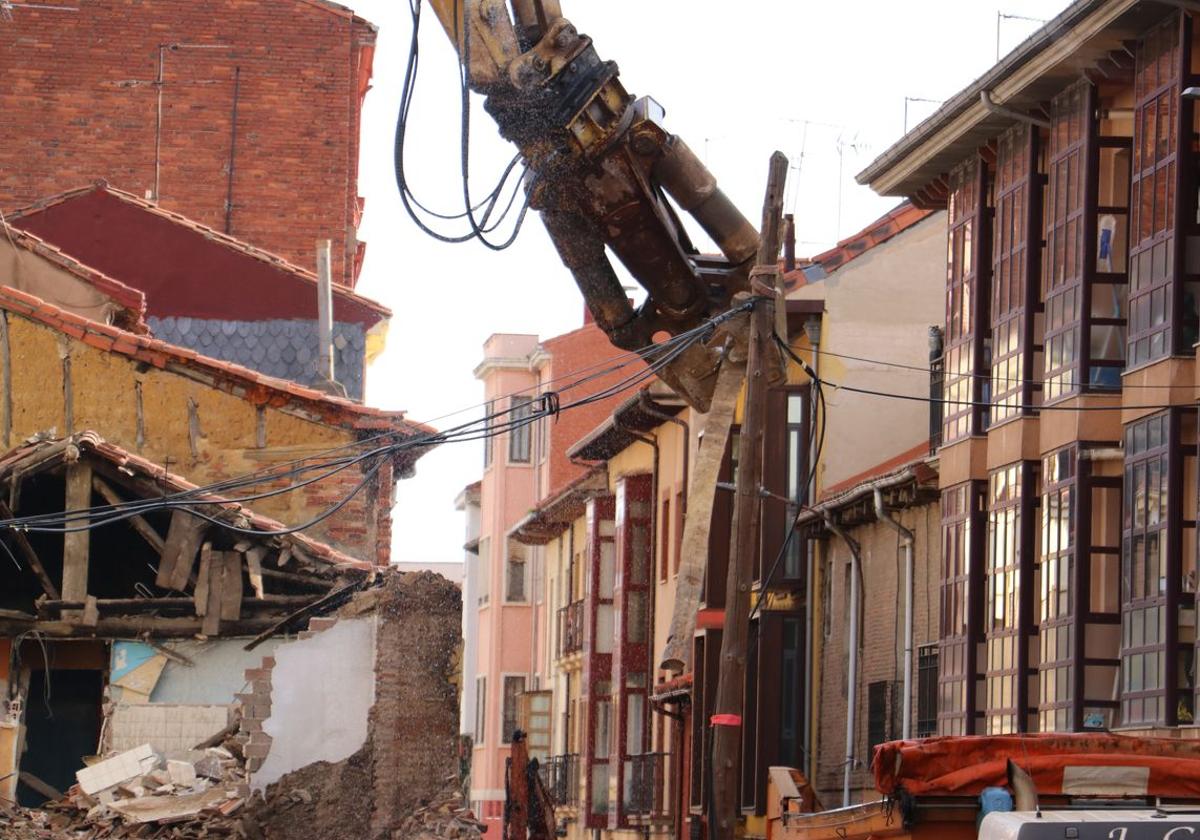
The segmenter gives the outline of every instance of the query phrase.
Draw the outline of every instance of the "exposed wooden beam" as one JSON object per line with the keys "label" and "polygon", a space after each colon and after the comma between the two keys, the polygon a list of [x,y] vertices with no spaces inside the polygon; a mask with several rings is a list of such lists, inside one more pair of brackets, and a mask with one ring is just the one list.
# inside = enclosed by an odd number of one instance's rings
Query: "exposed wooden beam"
{"label": "exposed wooden beam", "polygon": [[177,509],[173,512],[155,583],[160,587],[181,592],[185,590],[191,577],[197,554],[209,523],[205,520],[192,515],[186,511]]}
{"label": "exposed wooden beam", "polygon": [[[126,639],[147,636],[155,638],[185,638],[194,636],[202,632],[202,621],[192,617],[127,616],[101,617],[94,628],[85,628],[74,622],[61,620],[55,621],[24,620],[6,617],[0,613],[0,636],[15,636],[33,629],[49,637],[62,638],[78,637],[85,638],[115,638]],[[222,636],[255,636],[278,625],[280,618],[277,614],[244,619],[234,623],[222,624]]]}
{"label": "exposed wooden beam", "polygon": [[250,642],[244,646],[244,650],[252,650],[279,632],[286,630],[295,622],[326,609],[333,609],[348,600],[367,583],[367,577],[343,587],[282,618],[272,626],[259,634]]}
{"label": "exposed wooden beam", "polygon": [[[90,517],[84,516],[72,520],[64,536],[61,596],[65,601],[86,601],[88,593],[90,533]],[[65,511],[85,511],[91,507],[92,489],[92,472],[89,462],[79,460],[66,466]],[[66,620],[77,620],[80,616],[76,614],[63,614]]]}
{"label": "exposed wooden beam", "polygon": [[[135,514],[128,519],[130,524],[160,556],[164,553],[165,542],[162,536],[141,515]],[[93,488],[110,505],[116,506],[126,503],[110,485],[98,476],[93,476]]]}
{"label": "exposed wooden beam", "polygon": [[[18,552],[28,565],[38,580],[46,596],[52,599],[60,599],[60,594],[24,533],[13,528],[8,533]],[[0,518],[7,519],[15,518],[13,512],[6,503],[0,500]]]}
{"label": "exposed wooden beam", "polygon": [[[135,613],[148,612],[161,609],[165,610],[194,609],[194,599],[190,597],[163,597],[159,598],[132,598],[94,599],[98,610]],[[316,595],[267,595],[262,598],[247,598],[240,601],[240,608],[271,607],[293,607],[312,603],[322,596]],[[45,600],[38,604],[40,611],[47,613],[84,608],[86,601]]]}

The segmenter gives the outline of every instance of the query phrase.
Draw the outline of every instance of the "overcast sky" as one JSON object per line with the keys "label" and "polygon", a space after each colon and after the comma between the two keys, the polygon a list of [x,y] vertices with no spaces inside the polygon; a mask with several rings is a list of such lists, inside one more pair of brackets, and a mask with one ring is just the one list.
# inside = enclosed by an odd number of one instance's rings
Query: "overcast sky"
{"label": "overcast sky", "polygon": [[[666,108],[668,127],[690,143],[749,219],[759,220],[768,155],[778,148],[792,160],[787,209],[796,214],[800,255],[815,254],[863,227],[897,203],[856,185],[852,177],[904,133],[905,97],[943,101],[984,72],[996,58],[998,13],[1048,19],[1063,9],[1066,0],[1005,0],[1001,5],[975,0],[841,0],[723,0],[561,0],[565,15],[592,38],[602,58],[618,61],[626,88],[636,95],[651,95]],[[534,213],[512,248],[497,254],[476,243],[448,246],[428,238],[409,220],[400,203],[391,168],[394,129],[411,29],[407,0],[342,0],[380,28],[372,88],[364,107],[360,187],[367,207],[360,235],[369,245],[359,290],[394,310],[387,350],[369,371],[367,400],[374,405],[408,411],[411,419],[427,421],[480,403],[482,386],[472,375],[486,338],[495,332],[530,333],[546,338],[580,326],[583,302]],[[459,98],[454,51],[428,8],[421,25],[421,73],[410,120],[407,172],[420,200],[444,212],[462,211]],[[399,483],[393,560],[434,562],[462,560],[463,520],[452,508],[457,492],[480,476],[482,455],[479,443],[446,444],[419,461],[416,477]],[[471,181],[475,197],[487,193],[512,153],[476,101],[471,124]],[[1038,27],[1034,22],[1006,18],[1000,22],[1000,48],[1006,53]],[[914,100],[908,106],[910,128],[937,105]],[[464,421],[482,412],[475,408],[433,425]]]}

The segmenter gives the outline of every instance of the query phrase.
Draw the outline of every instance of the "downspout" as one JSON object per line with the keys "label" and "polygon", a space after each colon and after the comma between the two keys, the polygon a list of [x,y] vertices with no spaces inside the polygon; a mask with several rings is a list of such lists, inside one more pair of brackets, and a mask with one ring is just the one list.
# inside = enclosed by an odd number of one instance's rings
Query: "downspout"
{"label": "downspout", "polygon": [[850,795],[851,777],[856,761],[855,756],[858,667],[859,627],[859,611],[861,562],[859,545],[835,522],[829,513],[824,512],[824,521],[827,528],[846,543],[851,557],[849,633],[849,650],[845,756],[843,782],[843,807],[851,806]]}
{"label": "downspout", "polygon": [[1010,118],[1026,124],[1046,129],[1050,129],[1050,122],[1022,112],[1016,109],[996,103],[991,97],[991,92],[987,90],[980,90],[980,101],[984,108],[990,113]]}
{"label": "downspout", "polygon": [[912,531],[902,526],[892,515],[885,505],[882,490],[874,488],[874,504],[875,514],[878,520],[894,529],[899,535],[903,544],[905,577],[904,604],[903,668],[902,685],[903,696],[902,705],[902,739],[907,740],[911,737],[911,683],[913,667],[914,559],[914,535]]}
{"label": "downspout", "polygon": [[640,407],[643,412],[651,417],[675,424],[681,428],[683,432],[682,465],[682,485],[683,489],[681,514],[685,516],[689,486],[689,465],[691,436],[689,423],[679,418],[665,413],[658,410],[650,399],[647,391],[642,391],[640,397]]}

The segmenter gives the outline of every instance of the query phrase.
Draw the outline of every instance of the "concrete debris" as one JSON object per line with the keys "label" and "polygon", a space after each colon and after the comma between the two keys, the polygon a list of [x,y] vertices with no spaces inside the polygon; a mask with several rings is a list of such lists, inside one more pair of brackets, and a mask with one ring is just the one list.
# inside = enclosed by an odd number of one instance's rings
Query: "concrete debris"
{"label": "concrete debris", "polygon": [[449,838],[461,838],[467,840],[482,838],[486,825],[476,819],[463,801],[458,778],[450,777],[441,791],[428,802],[418,807],[408,819],[392,832],[392,840],[443,840]]}

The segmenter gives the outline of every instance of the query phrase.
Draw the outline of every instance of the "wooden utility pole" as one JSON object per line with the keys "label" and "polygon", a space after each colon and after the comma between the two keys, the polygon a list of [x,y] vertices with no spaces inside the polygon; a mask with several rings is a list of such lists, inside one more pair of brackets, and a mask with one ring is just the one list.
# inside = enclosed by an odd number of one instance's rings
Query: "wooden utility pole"
{"label": "wooden utility pole", "polygon": [[773,357],[771,340],[775,329],[775,297],[782,224],[783,197],[788,163],[783,153],[775,152],[771,157],[764,207],[757,267],[752,272],[752,292],[766,297],[751,313],[744,409],[739,444],[736,484],[734,551],[729,559],[718,686],[712,725],[713,798],[715,813],[710,815],[709,840],[731,840],[734,836],[738,807],[739,767],[748,631],[754,561],[758,546],[761,494],[763,426],[767,389],[771,375],[767,362]]}

